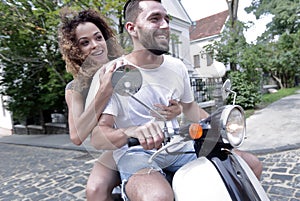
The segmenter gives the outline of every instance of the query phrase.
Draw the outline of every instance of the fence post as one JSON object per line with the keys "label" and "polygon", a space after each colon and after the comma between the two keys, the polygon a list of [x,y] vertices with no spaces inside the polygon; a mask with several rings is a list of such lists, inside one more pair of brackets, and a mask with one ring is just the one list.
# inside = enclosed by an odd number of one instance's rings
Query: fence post
{"label": "fence post", "polygon": [[224,102],[222,96],[222,84],[223,86],[222,79],[220,78],[216,78],[215,80],[215,84],[216,82],[215,88],[213,92],[213,96],[215,101],[215,105],[216,109],[224,105]]}

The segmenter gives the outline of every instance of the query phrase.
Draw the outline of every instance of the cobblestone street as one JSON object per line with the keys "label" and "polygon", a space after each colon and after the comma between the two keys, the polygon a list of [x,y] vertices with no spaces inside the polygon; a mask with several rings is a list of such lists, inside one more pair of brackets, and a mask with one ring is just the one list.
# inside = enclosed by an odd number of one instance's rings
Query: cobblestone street
{"label": "cobblestone street", "polygon": [[[85,187],[87,179],[93,165],[84,163],[92,158],[91,155],[85,152],[69,150],[42,148],[29,146],[11,145],[1,143],[0,150],[1,153],[0,158],[0,178],[1,182],[0,193],[0,200],[9,201],[38,201],[43,200],[48,201],[53,200],[74,201],[85,200]],[[262,178],[262,183],[269,196],[271,201],[293,201],[300,200],[300,149],[288,151],[258,155],[264,165],[264,170]]]}
{"label": "cobblestone street", "polygon": [[86,153],[78,151],[55,149],[50,149],[27,146],[21,146],[1,144],[0,153],[1,151],[0,176],[1,183],[0,192],[0,200],[11,201],[31,200],[38,201],[42,200],[53,201],[61,200],[68,201],[85,200],[85,187],[88,176],[93,164],[86,164],[84,163],[88,158]]}
{"label": "cobblestone street", "polygon": [[258,155],[260,159],[263,163],[264,168],[262,178],[262,182],[263,186],[267,193],[271,201],[300,201],[300,149],[295,150],[285,151],[282,152],[272,153],[262,155]]}

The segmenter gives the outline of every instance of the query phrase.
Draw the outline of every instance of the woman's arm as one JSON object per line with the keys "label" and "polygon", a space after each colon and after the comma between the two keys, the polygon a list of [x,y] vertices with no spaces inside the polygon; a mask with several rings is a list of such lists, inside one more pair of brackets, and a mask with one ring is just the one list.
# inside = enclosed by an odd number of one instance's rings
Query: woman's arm
{"label": "woman's arm", "polygon": [[97,92],[95,97],[88,107],[84,110],[85,97],[82,97],[81,93],[78,92],[73,89],[66,90],[65,98],[67,103],[68,109],[68,117],[70,137],[71,140],[74,144],[79,145],[85,140],[92,131],[97,124],[101,114],[110,98],[113,90],[111,84],[111,78],[113,69],[106,72],[104,67],[99,74],[100,80],[100,86]]}
{"label": "woman's arm", "polygon": [[144,125],[125,128],[118,128],[120,129],[113,128],[114,122],[115,117],[111,115],[107,114],[102,114],[99,121],[99,125],[94,128],[91,138],[91,145],[97,149],[117,149],[127,144],[129,137],[133,137],[138,139],[142,147],[146,150],[150,150],[154,148],[159,148],[163,141],[164,137],[161,126],[158,122],[149,122]]}
{"label": "woman's arm", "polygon": [[128,138],[129,137],[125,134],[123,129],[117,129],[113,128],[114,122],[114,117],[111,115],[105,114],[101,115],[98,125],[93,129],[93,130],[90,141],[93,147],[97,148],[95,149],[113,150],[117,149],[121,147],[127,143]]}

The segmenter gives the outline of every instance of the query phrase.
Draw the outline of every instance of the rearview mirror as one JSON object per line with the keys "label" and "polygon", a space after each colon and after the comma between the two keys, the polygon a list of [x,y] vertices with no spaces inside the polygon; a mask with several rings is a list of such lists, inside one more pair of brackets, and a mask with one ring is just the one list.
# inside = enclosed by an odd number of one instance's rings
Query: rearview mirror
{"label": "rearview mirror", "polygon": [[139,70],[135,67],[131,65],[124,65],[120,67],[113,73],[112,80],[112,84],[115,92],[120,95],[123,96],[129,96],[133,95],[139,91],[142,85],[142,76]]}

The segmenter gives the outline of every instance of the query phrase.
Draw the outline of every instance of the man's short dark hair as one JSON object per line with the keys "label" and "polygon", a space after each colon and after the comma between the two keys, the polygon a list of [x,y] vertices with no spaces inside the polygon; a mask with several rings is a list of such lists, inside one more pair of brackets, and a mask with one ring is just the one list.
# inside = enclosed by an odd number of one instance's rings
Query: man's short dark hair
{"label": "man's short dark hair", "polygon": [[123,11],[123,15],[126,22],[129,21],[135,22],[136,19],[138,15],[141,11],[141,9],[139,7],[139,2],[144,1],[155,1],[161,3],[161,0],[127,0],[127,1],[124,6]]}

